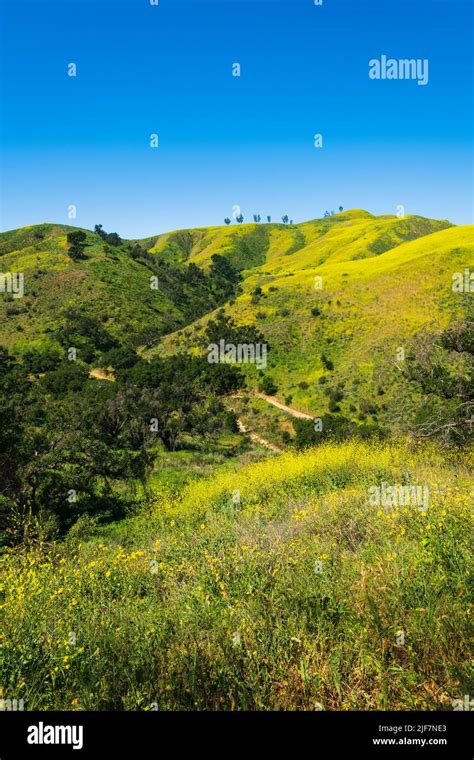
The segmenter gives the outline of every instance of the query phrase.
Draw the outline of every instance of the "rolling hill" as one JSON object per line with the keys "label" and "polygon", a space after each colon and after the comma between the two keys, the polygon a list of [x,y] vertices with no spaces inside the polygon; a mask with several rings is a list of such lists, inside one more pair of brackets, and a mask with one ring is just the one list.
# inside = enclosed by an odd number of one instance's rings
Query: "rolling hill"
{"label": "rolling hill", "polygon": [[[279,399],[289,398],[301,410],[317,415],[327,411],[330,400],[329,388],[338,386],[339,406],[347,415],[372,420],[383,414],[388,397],[398,394],[400,369],[397,357],[400,348],[407,354],[414,336],[425,331],[436,333],[464,317],[468,307],[469,294],[453,292],[453,273],[464,271],[474,261],[474,226],[458,227],[417,217],[406,218],[374,217],[362,211],[354,211],[299,225],[294,229],[276,229],[268,232],[275,245],[268,248],[265,261],[243,271],[242,293],[224,308],[226,315],[239,324],[255,324],[271,346],[267,371],[277,385]],[[200,343],[207,321],[216,316],[215,312],[176,333],[166,336],[156,350],[176,352]],[[221,228],[208,232],[208,245],[202,249],[202,238],[188,260],[203,261],[213,251],[225,252],[230,233]],[[299,231],[307,243],[291,253],[291,242]],[[257,373],[249,370],[250,383],[257,383]],[[238,230],[244,238],[255,234],[255,230],[248,232]],[[226,255],[234,256],[232,248]]]}
{"label": "rolling hill", "polygon": [[[246,224],[175,231],[140,241],[121,241],[112,247],[94,232],[86,231],[85,257],[75,262],[68,254],[67,234],[77,229],[48,223],[0,234],[0,269],[4,272],[25,272],[25,298],[15,299],[9,294],[0,295],[0,343],[14,353],[54,346],[68,309],[95,317],[118,342],[139,349],[146,357],[181,352],[205,353],[207,323],[221,311],[238,325],[256,325],[271,348],[266,373],[276,385],[278,398],[311,415],[321,415],[333,406],[355,420],[371,422],[387,418],[390,398],[399,392],[399,350],[408,351],[413,337],[425,331],[436,333],[465,316],[469,294],[453,292],[451,278],[474,262],[474,226],[461,227],[417,216],[378,216],[357,209],[299,224]],[[221,289],[222,280],[212,279],[213,256],[225,258],[242,279],[232,293]],[[261,376],[254,366],[246,366],[249,386],[255,390]],[[158,289],[150,288],[151,277],[157,277]]]}
{"label": "rolling hill", "polygon": [[77,229],[61,225],[44,224],[0,234],[0,268],[2,272],[23,272],[25,277],[25,298],[15,300],[4,295],[0,299],[1,343],[16,352],[21,353],[27,349],[45,347],[54,343],[54,335],[62,324],[64,312],[71,307],[78,308],[102,321],[111,332],[119,335],[139,333],[147,326],[159,330],[169,316],[179,318],[179,312],[164,290],[154,291],[150,290],[150,273],[147,268],[127,254],[122,247],[106,249],[97,235],[87,231],[87,251],[85,259],[74,263],[68,255],[67,234]]}
{"label": "rolling hill", "polygon": [[[474,348],[465,326],[471,293],[453,290],[453,273],[463,273],[473,262],[474,229],[414,216],[401,219],[354,210],[296,225],[271,224],[227,226],[174,232],[139,241],[123,241],[116,235],[47,223],[0,234],[0,273],[24,273],[25,295],[0,294],[0,537],[2,562],[0,576],[0,681],[31,709],[296,710],[448,709],[468,691],[469,661],[467,623],[469,558],[468,386]],[[270,346],[268,367],[243,366],[246,384],[235,367],[211,366],[204,358],[212,331],[224,339],[264,339]],[[405,423],[409,412],[431,433],[430,425],[455,433],[457,440],[419,440]],[[324,417],[324,438],[316,438],[313,417]],[[77,361],[68,361],[67,348],[77,347]],[[387,485],[398,497],[384,501]]]}

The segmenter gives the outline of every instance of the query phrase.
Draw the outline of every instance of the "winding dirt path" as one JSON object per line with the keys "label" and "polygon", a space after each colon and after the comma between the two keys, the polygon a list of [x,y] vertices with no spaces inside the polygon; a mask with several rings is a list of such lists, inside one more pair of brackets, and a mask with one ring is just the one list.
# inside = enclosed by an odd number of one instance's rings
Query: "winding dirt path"
{"label": "winding dirt path", "polygon": [[259,398],[287,413],[294,418],[299,418],[313,420],[314,416],[299,411],[280,402],[273,396],[266,395],[260,392],[250,393],[243,393],[233,394],[231,398],[244,398],[246,397]]}
{"label": "winding dirt path", "polygon": [[[299,411],[281,403],[274,397],[259,392],[252,394],[246,394],[254,397],[263,399],[268,403],[276,407],[295,418],[314,419],[309,415]],[[247,434],[253,442],[263,446],[276,453],[281,453],[283,450],[257,434],[248,430],[239,418],[237,421],[240,432]],[[89,371],[89,377],[104,381],[114,382],[115,378],[113,374],[104,369],[96,368]],[[243,398],[244,394],[234,394],[232,398]]]}
{"label": "winding dirt path", "polygon": [[294,417],[295,418],[299,418],[312,420],[314,418],[312,416],[297,410],[285,405],[278,401],[275,397],[263,394],[264,393],[255,393],[254,396],[262,399]]}
{"label": "winding dirt path", "polygon": [[240,419],[238,419],[237,422],[240,432],[245,434],[249,436],[252,441],[265,447],[271,450],[276,453],[281,453],[282,449],[271,443],[257,434],[249,431],[248,430]]}
{"label": "winding dirt path", "polygon": [[[244,398],[245,396],[249,396],[262,399],[268,403],[276,407],[295,418],[313,420],[312,416],[288,406],[278,401],[275,397],[264,394],[260,392],[249,394],[234,394],[232,398]],[[240,419],[237,420],[240,432],[247,434],[254,442],[264,446],[276,453],[281,453],[282,449],[271,443],[257,434],[249,431],[245,426]]]}

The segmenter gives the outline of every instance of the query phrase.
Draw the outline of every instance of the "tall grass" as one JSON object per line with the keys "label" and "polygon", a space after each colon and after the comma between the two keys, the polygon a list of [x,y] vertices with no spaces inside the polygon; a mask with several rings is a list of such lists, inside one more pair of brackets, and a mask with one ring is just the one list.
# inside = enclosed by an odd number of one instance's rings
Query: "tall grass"
{"label": "tall grass", "polygon": [[[469,495],[466,462],[432,448],[407,448],[404,444],[350,443],[324,446],[302,454],[286,454],[187,485],[178,496],[162,495],[148,510],[81,542],[73,536],[63,543],[25,547],[3,554],[1,577],[0,683],[5,698],[24,698],[26,709],[234,709],[451,709],[451,700],[469,693],[468,618]],[[382,483],[412,483],[429,486],[430,502],[426,513],[414,505],[387,508],[370,505],[369,487]]]}

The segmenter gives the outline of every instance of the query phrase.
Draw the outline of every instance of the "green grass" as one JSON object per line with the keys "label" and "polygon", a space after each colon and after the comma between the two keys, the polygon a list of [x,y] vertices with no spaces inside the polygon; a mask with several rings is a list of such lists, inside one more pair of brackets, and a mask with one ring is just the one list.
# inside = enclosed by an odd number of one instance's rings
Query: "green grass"
{"label": "green grass", "polygon": [[[31,541],[2,555],[0,569],[0,697],[24,699],[26,709],[149,709],[154,702],[162,710],[279,709],[450,709],[453,700],[471,692],[468,649],[469,575],[469,488],[466,458],[434,447],[410,446],[402,441],[326,445],[302,454],[288,453],[263,459],[267,452],[237,435],[226,435],[205,452],[194,447],[173,453],[159,452],[146,490],[133,490],[145,500],[141,509],[123,521],[97,527],[92,520],[81,519],[64,542]],[[179,266],[191,261],[207,269],[214,253],[221,253],[243,268],[242,293],[224,309],[238,324],[256,324],[271,346],[267,372],[277,383],[279,400],[319,417],[328,410],[327,386],[342,388],[341,413],[356,422],[370,400],[366,423],[385,421],[387,403],[398,394],[399,371],[394,365],[395,350],[421,331],[441,330],[463,315],[465,298],[451,291],[452,274],[473,264],[472,229],[414,216],[401,219],[356,210],[296,225],[236,225],[165,233],[145,241],[155,254]],[[99,238],[88,232],[87,259],[72,263],[65,244],[69,226],[45,224],[0,234],[0,270],[25,272],[26,296],[16,301],[0,295],[0,343],[17,352],[52,344],[66,306],[82,307],[125,344],[147,327],[161,333],[184,317],[169,294],[149,289],[149,270],[120,247],[106,254]],[[291,418],[260,399],[228,399],[250,431],[283,448],[285,431],[292,434]],[[385,511],[369,504],[369,488],[382,482],[428,485],[431,497],[426,514],[413,507]],[[149,353],[199,352],[205,325],[215,311],[160,339]],[[248,370],[249,394],[258,384],[257,372]],[[262,297],[251,299],[257,285],[263,289]],[[315,289],[315,277],[322,277],[323,289]],[[324,366],[323,353],[334,368]]]}
{"label": "green grass", "polygon": [[[400,373],[396,366],[396,351],[400,346],[406,350],[415,335],[424,331],[441,331],[465,314],[466,297],[452,291],[452,274],[472,265],[474,259],[473,226],[455,227],[415,217],[401,219],[371,216],[361,212],[361,216],[341,214],[343,221],[320,222],[328,231],[316,233],[317,222],[309,222],[298,226],[309,241],[305,247],[287,256],[281,249],[264,264],[246,271],[242,295],[225,307],[226,314],[239,324],[256,324],[271,346],[267,371],[277,384],[279,401],[291,394],[295,407],[319,417],[328,410],[327,385],[341,384],[345,395],[340,407],[346,416],[356,419],[370,399],[376,401],[378,420],[386,421],[386,405],[399,394]],[[186,351],[196,347],[210,314],[180,332],[165,337],[151,352]],[[376,255],[369,249],[382,234],[393,242],[393,248]],[[327,371],[321,360],[323,354],[333,363],[335,369]],[[264,294],[253,304],[251,295],[258,285]],[[250,388],[256,388],[257,380],[252,368],[248,373]],[[315,289],[315,277],[322,277],[322,289]],[[287,228],[281,235],[291,234]],[[381,386],[383,398],[377,394]]]}
{"label": "green grass", "polygon": [[[169,320],[180,318],[180,312],[164,291],[150,289],[150,271],[142,264],[134,260],[121,247],[105,253],[103,244],[97,236],[88,232],[86,258],[74,263],[67,254],[66,233],[74,228],[55,225],[39,225],[35,227],[0,234],[0,272],[23,272],[25,280],[25,296],[12,302],[4,294],[0,294],[0,343],[13,351],[20,353],[28,349],[42,347],[53,344],[55,333],[62,324],[64,310],[70,307],[80,309],[100,320],[111,334],[126,343],[146,328],[160,332]],[[35,233],[43,237],[34,237]]]}
{"label": "green grass", "polygon": [[235,470],[240,467],[262,458],[262,453],[247,443],[244,435],[238,434],[221,435],[216,445],[204,447],[203,446],[175,451],[168,452],[163,449],[157,450],[154,468],[147,479],[145,496],[151,493],[172,493],[181,489],[190,482],[212,476],[216,471],[222,472],[228,469]]}
{"label": "green grass", "polygon": [[[379,709],[452,709],[452,700],[470,692],[468,635],[469,515],[467,461],[431,448],[351,443],[324,447],[298,455],[287,454],[189,483],[179,495],[162,494],[143,513],[86,538],[72,537],[65,543],[24,547],[4,554],[0,580],[2,617],[0,678],[4,697],[24,698],[26,709],[149,709],[154,702],[164,710]],[[413,483],[430,487],[430,502],[426,514],[413,505],[385,510],[369,504],[369,488],[384,481],[390,484]]]}

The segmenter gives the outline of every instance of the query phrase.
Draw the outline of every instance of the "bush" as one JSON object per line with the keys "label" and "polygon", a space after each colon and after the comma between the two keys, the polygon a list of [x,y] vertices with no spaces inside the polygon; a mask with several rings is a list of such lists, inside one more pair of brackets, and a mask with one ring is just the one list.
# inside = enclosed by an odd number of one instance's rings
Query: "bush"
{"label": "bush", "polygon": [[260,381],[259,385],[259,389],[263,394],[272,396],[278,392],[278,387],[272,379],[268,376],[264,376],[262,380]]}
{"label": "bush", "polygon": [[47,349],[45,350],[32,350],[28,351],[23,354],[23,363],[27,372],[34,374],[38,374],[57,369],[63,360],[63,359],[57,350],[51,349]]}
{"label": "bush", "polygon": [[133,349],[124,347],[111,349],[111,350],[102,355],[101,363],[106,367],[111,366],[116,370],[129,369],[139,362],[139,357]]}
{"label": "bush", "polygon": [[331,371],[334,369],[334,365],[332,361],[328,358],[327,358],[325,354],[322,354],[321,359],[323,366],[326,370]]}
{"label": "bush", "polygon": [[77,230],[67,234],[67,242],[69,246],[68,251],[69,256],[74,260],[79,260],[84,258],[84,252],[87,238],[86,233],[81,230]]}
{"label": "bush", "polygon": [[86,514],[79,517],[69,530],[65,539],[68,543],[75,544],[83,542],[91,538],[92,535],[98,527],[98,517]]}
{"label": "bush", "polygon": [[68,362],[59,367],[55,370],[48,372],[42,379],[42,384],[47,391],[55,395],[62,395],[71,392],[80,392],[88,378],[88,370],[83,366],[75,362]]}

